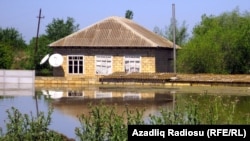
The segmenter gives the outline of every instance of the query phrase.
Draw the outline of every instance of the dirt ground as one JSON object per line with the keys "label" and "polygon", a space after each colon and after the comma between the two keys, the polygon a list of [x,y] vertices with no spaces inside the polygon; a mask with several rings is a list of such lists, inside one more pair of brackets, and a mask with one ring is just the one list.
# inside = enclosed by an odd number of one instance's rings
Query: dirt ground
{"label": "dirt ground", "polygon": [[178,85],[179,90],[178,91],[183,93],[188,92],[196,93],[200,94],[209,93],[223,95],[241,95],[250,96],[250,75],[242,74],[229,75],[213,74],[177,74],[177,78],[176,81],[179,82],[188,82],[192,84],[193,83],[192,87],[188,86],[184,86]]}
{"label": "dirt ground", "polygon": [[228,75],[224,74],[226,75],[218,74],[177,74],[177,76],[178,80],[183,81],[205,81],[209,82],[213,81],[222,82],[244,82],[248,83],[249,82],[250,84],[250,73],[249,75],[243,74]]}

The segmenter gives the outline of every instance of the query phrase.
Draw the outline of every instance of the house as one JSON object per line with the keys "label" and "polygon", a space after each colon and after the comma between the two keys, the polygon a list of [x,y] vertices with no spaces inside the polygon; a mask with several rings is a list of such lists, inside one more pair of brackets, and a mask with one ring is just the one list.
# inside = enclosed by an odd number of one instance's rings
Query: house
{"label": "house", "polygon": [[[144,72],[148,73],[163,72],[173,72],[172,61],[173,63],[173,43],[170,41],[154,33],[139,25],[132,20],[121,17],[113,16],[107,18],[65,37],[54,42],[48,45],[53,49],[53,53],[60,53],[63,57],[63,63],[60,67],[55,67],[53,71],[54,76],[62,76],[67,77],[71,76],[88,77],[97,77],[111,74],[115,72]],[[176,49],[180,48],[177,44]]]}

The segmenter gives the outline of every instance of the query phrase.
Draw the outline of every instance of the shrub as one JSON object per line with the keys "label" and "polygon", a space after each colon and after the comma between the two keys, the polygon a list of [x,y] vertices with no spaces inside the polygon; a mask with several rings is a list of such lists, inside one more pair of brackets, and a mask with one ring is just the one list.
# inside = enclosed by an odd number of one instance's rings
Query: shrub
{"label": "shrub", "polygon": [[126,105],[126,109],[121,115],[117,114],[117,110],[114,105],[110,107],[102,105],[91,107],[91,105],[90,104],[91,111],[89,116],[82,114],[79,118],[81,125],[81,127],[76,127],[75,132],[77,136],[81,141],[90,140],[101,141],[105,140],[112,141],[122,141],[127,140],[127,136],[128,124],[144,124],[143,117],[142,119],[143,114],[143,111],[139,111],[138,109],[133,110],[129,110],[127,106]]}
{"label": "shrub", "polygon": [[51,121],[51,116],[53,109],[50,109],[47,115],[46,116],[44,112],[39,112],[38,116],[36,118],[31,112],[30,116],[27,114],[23,114],[17,109],[13,107],[11,109],[7,110],[8,118],[8,122],[7,120],[6,127],[7,129],[5,135],[2,130],[0,140],[8,141],[12,141],[16,140],[21,141],[43,141],[47,140],[60,141],[66,140],[65,136],[62,135],[54,131],[49,130],[48,127],[50,125]]}

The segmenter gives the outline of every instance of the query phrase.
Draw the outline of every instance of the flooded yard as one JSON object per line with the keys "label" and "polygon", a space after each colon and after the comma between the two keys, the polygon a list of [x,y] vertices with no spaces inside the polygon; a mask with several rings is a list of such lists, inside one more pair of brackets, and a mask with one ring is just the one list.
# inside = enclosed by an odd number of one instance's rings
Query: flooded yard
{"label": "flooded yard", "polygon": [[[210,97],[214,97],[218,96],[223,98],[221,102],[225,102],[224,106],[229,105],[237,99],[237,103],[235,109],[234,109],[237,116],[233,118],[241,119],[250,113],[250,87],[246,87],[210,86],[154,86],[129,86],[107,85],[85,85],[81,86],[73,86],[51,87],[48,86],[44,87],[34,87],[34,88],[25,86],[24,88],[20,89],[20,87],[11,86],[0,88],[0,127],[5,129],[5,123],[8,119],[6,110],[14,107],[18,109],[23,113],[36,115],[37,111],[43,111],[46,113],[50,107],[54,108],[52,116],[52,123],[49,127],[71,138],[75,138],[75,128],[81,126],[78,117],[82,114],[88,115],[90,111],[90,105],[96,105],[102,103],[108,106],[115,106],[120,114],[124,111],[126,106],[131,109],[145,110],[143,116],[146,120],[150,114],[155,115],[159,115],[162,109],[175,110],[175,107],[185,102],[195,100],[194,102],[209,103],[211,99]],[[205,98],[201,97],[206,94]],[[200,108],[203,108],[201,104]],[[243,123],[240,120],[239,123]]]}

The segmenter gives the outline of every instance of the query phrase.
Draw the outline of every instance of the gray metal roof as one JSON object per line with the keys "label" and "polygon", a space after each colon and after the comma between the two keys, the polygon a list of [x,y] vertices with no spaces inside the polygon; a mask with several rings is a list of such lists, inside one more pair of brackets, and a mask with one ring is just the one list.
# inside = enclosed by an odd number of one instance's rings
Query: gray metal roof
{"label": "gray metal roof", "polygon": [[[171,48],[173,47],[173,43],[165,38],[162,37],[154,33],[139,25],[132,20],[121,17],[113,16],[105,19],[87,27],[54,42],[49,45],[51,47],[156,47]],[[180,47],[176,45],[177,49]]]}

